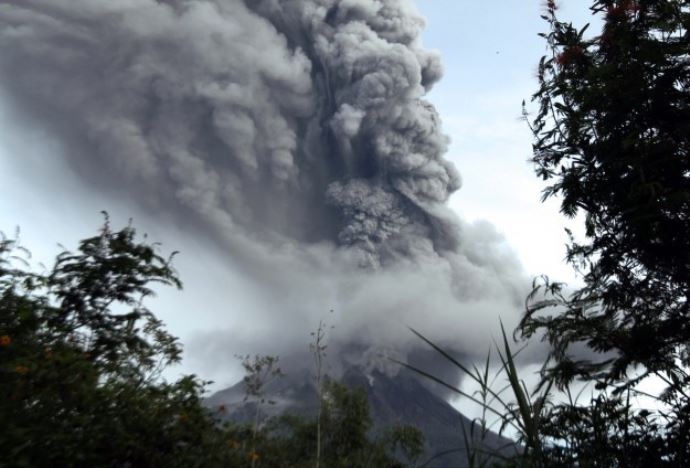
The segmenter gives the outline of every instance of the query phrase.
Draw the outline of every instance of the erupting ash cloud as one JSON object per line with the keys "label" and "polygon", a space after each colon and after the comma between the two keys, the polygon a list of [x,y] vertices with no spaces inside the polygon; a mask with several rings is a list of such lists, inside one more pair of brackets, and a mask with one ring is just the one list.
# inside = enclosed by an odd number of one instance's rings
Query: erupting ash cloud
{"label": "erupting ash cloud", "polygon": [[[451,163],[443,158],[447,145],[436,110],[423,97],[442,74],[439,57],[421,46],[419,35],[425,23],[407,0],[11,0],[0,3],[0,82],[12,99],[13,109],[49,130],[66,145],[65,159],[87,179],[99,185],[126,186],[149,212],[174,214],[214,237],[233,268],[240,268],[263,289],[271,339],[246,338],[284,353],[305,347],[306,332],[328,308],[335,308],[336,341],[408,350],[411,339],[398,324],[416,325],[468,354],[484,343],[486,324],[497,324],[497,314],[516,311],[525,295],[520,265],[491,225],[462,223],[444,204],[460,185],[460,177]],[[217,332],[206,339],[216,351],[232,338]]]}

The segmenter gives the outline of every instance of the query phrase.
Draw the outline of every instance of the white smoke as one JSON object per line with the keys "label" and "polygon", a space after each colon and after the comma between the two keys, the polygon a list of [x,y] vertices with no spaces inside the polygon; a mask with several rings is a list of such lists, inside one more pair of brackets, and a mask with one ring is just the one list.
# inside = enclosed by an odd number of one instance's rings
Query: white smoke
{"label": "white smoke", "polygon": [[425,23],[407,0],[55,0],[10,0],[0,4],[0,84],[12,98],[13,109],[49,130],[66,145],[68,162],[94,184],[127,185],[151,214],[167,213],[213,236],[224,256],[265,291],[265,327],[248,339],[233,340],[233,330],[210,333],[202,341],[218,357],[230,342],[287,354],[305,346],[305,334],[329,308],[334,308],[334,344],[407,349],[414,343],[401,324],[416,326],[469,355],[485,350],[488,333],[502,313],[510,324],[522,302],[526,285],[518,262],[491,225],[462,223],[444,204],[461,183],[455,168],[443,158],[448,142],[435,109],[423,97],[442,74],[438,56],[422,47],[419,37]]}

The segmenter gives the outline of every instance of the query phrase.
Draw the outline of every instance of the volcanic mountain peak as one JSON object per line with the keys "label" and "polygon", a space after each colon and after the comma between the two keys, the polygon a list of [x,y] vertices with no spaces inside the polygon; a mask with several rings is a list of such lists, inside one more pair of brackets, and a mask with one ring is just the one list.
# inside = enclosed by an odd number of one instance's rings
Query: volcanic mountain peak
{"label": "volcanic mountain peak", "polygon": [[[387,373],[373,367],[364,367],[355,365],[346,369],[339,380],[349,388],[363,388],[367,395],[374,432],[398,425],[409,425],[421,430],[425,438],[425,456],[429,458],[442,453],[449,452],[435,459],[429,466],[436,467],[459,468],[466,466],[466,449],[463,438],[462,426],[470,435],[472,422],[426,385],[407,372]],[[273,405],[264,405],[261,410],[264,417],[275,416],[287,411],[309,417],[316,415],[318,397],[317,388],[312,373],[305,370],[291,373],[268,384],[265,390],[265,397],[273,401]],[[240,422],[250,421],[254,414],[255,406],[245,400],[245,382],[240,382],[230,388],[220,391],[208,398],[206,403],[210,407],[225,406],[231,419]],[[489,431],[481,441],[475,431],[475,443],[488,450],[501,448],[500,453],[510,453],[515,447],[510,440]]]}

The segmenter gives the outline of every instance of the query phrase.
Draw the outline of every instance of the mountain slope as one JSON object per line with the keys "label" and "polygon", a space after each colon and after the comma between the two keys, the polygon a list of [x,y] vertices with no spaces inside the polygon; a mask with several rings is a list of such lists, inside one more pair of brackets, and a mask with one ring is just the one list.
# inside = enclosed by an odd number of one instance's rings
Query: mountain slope
{"label": "mountain slope", "polygon": [[[441,468],[464,468],[467,464],[461,426],[465,427],[468,434],[471,430],[471,421],[411,375],[404,372],[391,376],[379,371],[365,372],[354,366],[345,372],[339,381],[351,388],[363,388],[367,392],[374,432],[396,425],[411,425],[421,430],[426,438],[424,460],[436,457],[426,466]],[[317,392],[310,373],[303,370],[272,382],[266,387],[266,397],[276,402],[261,409],[265,417],[272,416],[288,411],[313,418],[316,413]],[[254,414],[254,406],[244,402],[245,385],[241,382],[209,397],[206,402],[209,407],[226,406],[228,417],[236,421],[250,421]],[[489,431],[482,443],[479,439],[474,442],[488,449],[506,447],[500,451],[505,454],[514,453],[515,447],[509,440]]]}

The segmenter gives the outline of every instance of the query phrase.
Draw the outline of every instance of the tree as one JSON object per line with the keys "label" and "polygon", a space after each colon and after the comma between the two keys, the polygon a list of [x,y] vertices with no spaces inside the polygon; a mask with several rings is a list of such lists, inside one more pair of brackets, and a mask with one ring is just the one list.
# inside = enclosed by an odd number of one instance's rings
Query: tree
{"label": "tree", "polygon": [[160,256],[156,245],[138,241],[131,225],[114,233],[107,221],[100,234],[82,241],[77,253],[64,252],[58,256],[52,269],[46,273],[34,273],[29,268],[16,241],[4,238],[0,242],[0,422],[0,466],[217,466],[230,463],[236,458],[227,445],[224,431],[200,402],[204,384],[191,375],[170,383],[161,379],[162,368],[180,360],[181,349],[177,340],[165,331],[161,322],[144,305],[144,299],[153,294],[152,284],[182,286],[168,258]]}
{"label": "tree", "polygon": [[[555,317],[540,317],[535,313],[548,304],[533,303],[521,326],[527,335],[543,329],[552,345],[558,368],[552,369],[566,379],[575,375],[601,378],[609,382],[621,381],[632,366],[641,365],[650,373],[677,374],[679,359],[689,365],[690,321],[690,159],[690,2],[676,0],[596,0],[590,10],[603,16],[603,31],[592,38],[585,37],[586,27],[580,30],[557,19],[555,3],[549,1],[547,18],[552,30],[545,35],[552,55],[542,58],[539,67],[540,88],[533,98],[539,103],[539,111],[531,124],[535,136],[534,159],[539,177],[553,182],[544,192],[544,197],[562,196],[561,212],[570,217],[581,211],[585,214],[586,240],[569,244],[567,260],[583,272],[585,285],[569,298],[557,295],[567,311]],[[608,354],[601,362],[576,363],[568,360],[567,346],[583,340],[595,351]],[[560,292],[556,285],[549,292]]]}
{"label": "tree", "polygon": [[[320,320],[316,331],[309,333],[313,337],[313,341],[309,346],[314,358],[315,373],[314,378],[316,386],[317,397],[316,434],[316,457],[315,468],[319,468],[321,459],[321,425],[323,401],[323,395],[324,379],[323,366],[327,348],[326,339],[326,323],[322,320]],[[331,329],[335,327],[331,326]]]}
{"label": "tree", "polygon": [[[590,9],[603,20],[601,33],[589,36],[587,26],[581,29],[558,19],[556,2],[548,0],[544,17],[551,29],[544,35],[550,52],[539,61],[539,89],[533,96],[539,109],[532,121],[534,160],[538,176],[552,183],[544,190],[544,198],[561,196],[561,211],[569,217],[584,213],[585,239],[577,241],[571,236],[566,259],[581,273],[585,286],[568,295],[561,284],[545,281],[533,290],[520,330],[526,338],[542,332],[551,346],[551,362],[543,377],[565,389],[575,378],[594,383],[603,393],[583,409],[570,405],[554,407],[549,432],[554,439],[575,439],[580,463],[587,446],[591,456],[604,439],[619,465],[627,463],[618,456],[633,456],[631,440],[649,447],[658,465],[685,466],[690,458],[690,373],[690,127],[690,3],[686,0],[594,0]],[[639,382],[653,374],[668,384],[660,398],[668,409],[653,417],[630,410],[629,397]],[[585,343],[597,357],[576,358],[572,346]],[[611,429],[595,435],[589,430],[600,415]],[[624,437],[616,438],[614,427],[625,427]],[[641,435],[650,430],[653,443]]]}
{"label": "tree", "polygon": [[266,398],[265,394],[266,388],[272,381],[284,375],[278,365],[279,358],[276,356],[264,356],[256,355],[252,358],[249,354],[243,356],[237,356],[241,361],[246,374],[243,380],[245,388],[245,402],[250,401],[254,404],[254,417],[252,423],[252,430],[250,458],[252,468],[254,468],[258,459],[256,452],[256,439],[261,423],[260,418],[262,405],[275,403],[271,400]]}

